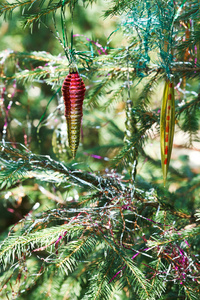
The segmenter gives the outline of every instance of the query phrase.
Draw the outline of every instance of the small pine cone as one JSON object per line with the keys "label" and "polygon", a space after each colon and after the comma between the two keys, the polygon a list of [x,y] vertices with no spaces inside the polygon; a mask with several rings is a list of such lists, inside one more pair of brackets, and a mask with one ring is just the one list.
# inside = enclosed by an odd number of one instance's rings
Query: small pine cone
{"label": "small pine cone", "polygon": [[75,158],[76,152],[79,144],[80,136],[81,122],[83,113],[82,110],[83,103],[85,92],[85,85],[82,79],[79,75],[78,72],[73,70],[69,72],[69,73],[65,79],[62,86],[62,91],[65,107],[65,116],[67,121],[68,137],[69,146],[71,150],[73,158]]}

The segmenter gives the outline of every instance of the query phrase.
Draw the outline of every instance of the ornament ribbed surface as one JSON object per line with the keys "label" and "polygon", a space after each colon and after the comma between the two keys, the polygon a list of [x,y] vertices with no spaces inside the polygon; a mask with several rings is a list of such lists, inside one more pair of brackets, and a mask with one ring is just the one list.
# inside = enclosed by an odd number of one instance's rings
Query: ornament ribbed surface
{"label": "ornament ribbed surface", "polygon": [[63,83],[62,87],[62,91],[65,107],[65,115],[67,122],[68,138],[69,146],[71,150],[73,158],[75,157],[76,153],[79,143],[80,137],[81,123],[83,112],[83,107],[82,109],[85,92],[85,85],[82,79],[76,71],[75,72],[73,71],[68,74]]}

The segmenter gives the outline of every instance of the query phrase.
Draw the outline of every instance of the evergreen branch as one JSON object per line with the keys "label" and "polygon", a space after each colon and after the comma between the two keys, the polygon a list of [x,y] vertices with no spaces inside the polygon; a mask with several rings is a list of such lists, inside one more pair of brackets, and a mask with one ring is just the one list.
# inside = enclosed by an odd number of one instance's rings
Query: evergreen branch
{"label": "evergreen branch", "polygon": [[49,69],[49,68],[42,67],[44,68],[40,69],[42,68],[37,68],[33,70],[30,71],[26,70],[20,72],[15,74],[15,75],[11,77],[7,77],[6,79],[16,79],[20,81],[23,81],[24,83],[30,81],[28,82],[33,82],[33,81],[37,82],[39,80],[48,78],[50,74]]}
{"label": "evergreen branch", "polygon": [[30,70],[28,70],[27,65],[25,70],[22,69],[11,76],[2,75],[2,78],[9,80],[16,79],[20,81],[21,79],[23,82],[44,79],[46,82],[51,84],[56,81],[57,82],[65,78],[66,74],[66,70],[68,69],[68,62],[65,57],[60,57],[51,55],[51,54],[44,51],[38,52],[34,51],[29,54],[21,52],[13,52],[7,53],[7,51],[0,52],[0,57],[4,58],[6,55],[6,59],[13,58],[19,60],[19,65],[21,61],[28,63],[30,62],[35,63],[40,63],[40,66]]}
{"label": "evergreen branch", "polygon": [[[112,268],[114,268],[115,262],[118,258],[114,256],[116,255],[109,255],[111,254],[109,250],[108,249],[108,254],[109,254],[108,258],[104,261],[103,257],[95,262],[95,265],[99,267],[98,268],[94,268],[94,270],[91,269],[92,275],[93,275],[93,279],[90,284],[89,288],[84,297],[83,300],[90,299],[96,299],[94,300],[101,299],[111,299],[114,291],[113,287],[109,282],[109,277],[111,272],[112,274]],[[107,245],[103,244],[104,248]]]}
{"label": "evergreen branch", "polygon": [[42,250],[48,248],[57,241],[59,237],[65,231],[69,237],[72,233],[74,237],[76,233],[82,231],[84,227],[81,225],[70,224],[66,224],[55,227],[47,228],[38,230],[32,233],[31,232],[36,225],[40,225],[43,221],[38,220],[33,224],[22,234],[19,232],[11,235],[1,243],[0,248],[1,252],[0,253],[0,261],[4,268],[15,262],[15,255],[17,255],[18,259],[26,252],[28,256],[32,251],[38,251],[37,247]]}
{"label": "evergreen branch", "polygon": [[141,146],[141,143],[143,143],[142,137],[143,135],[143,129],[142,132],[139,130],[134,134],[134,136],[129,139],[129,143],[124,145],[124,146],[120,152],[114,157],[113,162],[113,163],[118,165],[124,161],[124,160],[128,160],[130,155],[133,155],[134,152],[138,153]]}
{"label": "evergreen branch", "polygon": [[169,213],[181,219],[186,219],[192,221],[190,222],[194,221],[194,217],[191,215],[182,211],[176,210],[172,204],[171,206],[169,199],[170,199],[170,195],[165,202],[164,200],[157,197],[153,200],[155,201],[147,201],[145,200],[146,196],[144,194],[140,193],[138,189],[136,189],[134,197],[139,200],[144,205],[144,209],[146,207],[150,207],[157,208],[155,209],[161,208],[161,210],[171,212]]}
{"label": "evergreen branch", "polygon": [[185,103],[185,104],[178,107],[177,108],[177,112],[176,114],[177,118],[180,117],[181,113],[185,111],[186,109],[187,113],[191,114],[189,113],[194,110],[199,109],[200,105],[200,94],[199,92],[198,97],[191,101]]}
{"label": "evergreen branch", "polygon": [[94,86],[92,90],[89,90],[88,94],[88,98],[87,105],[89,106],[93,105],[92,106],[97,103],[97,98],[100,98],[104,93],[105,89],[111,82],[112,79],[113,81],[113,74],[109,74],[109,76],[106,76],[101,80],[102,81],[95,86]]}
{"label": "evergreen branch", "polygon": [[[173,74],[175,74],[185,72],[192,72],[194,77],[194,72],[200,73],[200,67],[188,66],[189,65],[185,63],[185,64],[181,62],[180,65],[180,66],[172,66],[172,68],[171,69]],[[115,72],[120,72],[127,73],[128,69],[130,72],[131,73],[135,73],[137,72],[137,68],[133,67],[128,67],[130,68],[117,66],[111,66],[101,67],[101,65],[98,69],[98,71],[103,71],[108,72],[108,73],[112,71]],[[165,71],[165,69],[157,65],[155,66],[150,66],[140,67],[140,70],[143,71],[149,75],[154,73],[158,74]],[[177,63],[175,64],[177,65]]]}
{"label": "evergreen branch", "polygon": [[60,86],[65,78],[66,76],[66,70],[69,66],[64,67],[60,65],[61,66],[54,66],[38,67],[32,70],[24,70],[20,72],[16,72],[15,75],[11,76],[4,77],[4,79],[9,80],[16,79],[24,83],[29,82],[37,82],[41,80],[54,87],[56,86],[58,89],[58,84]]}
{"label": "evergreen branch", "polygon": [[197,296],[198,297],[199,297],[198,292],[198,291],[193,290],[192,291],[191,286],[186,286],[188,285],[184,284],[184,289],[186,296],[189,300],[198,300]]}
{"label": "evergreen branch", "polygon": [[177,113],[177,118],[179,118],[178,126],[185,132],[188,132],[189,134],[190,139],[189,143],[190,145],[192,144],[193,136],[195,136],[197,133],[199,129],[199,118],[200,98],[200,93],[199,93],[196,99],[186,103],[178,108]]}
{"label": "evergreen branch", "polygon": [[7,12],[11,12],[15,9],[18,8],[22,8],[23,6],[27,7],[26,6],[30,5],[31,8],[32,4],[36,2],[37,1],[42,1],[40,0],[30,0],[22,2],[20,2],[20,0],[16,1],[18,2],[12,3],[7,2],[9,1],[4,1],[4,2],[0,4],[0,15],[5,14],[5,17]]}
{"label": "evergreen branch", "polygon": [[[37,21],[42,17],[54,12],[60,8],[68,4],[70,5],[72,1],[73,2],[75,1],[73,0],[60,0],[59,2],[55,3],[52,4],[54,5],[49,5],[45,8],[44,9],[40,9],[39,13],[29,14],[25,14],[24,18],[25,16],[26,21],[25,25],[29,25],[36,21]],[[51,0],[49,3],[51,4]]]}
{"label": "evergreen branch", "polygon": [[171,243],[178,243],[185,240],[194,239],[200,238],[200,226],[195,226],[191,228],[188,226],[190,228],[185,228],[181,230],[177,231],[170,231],[166,233],[165,234],[164,238],[163,238],[160,240],[149,240],[148,242],[148,246],[151,247],[165,246]]}
{"label": "evergreen branch", "polygon": [[[2,151],[2,158],[0,159],[2,163],[2,169],[0,173],[0,179],[1,189],[14,184],[20,179],[20,181],[24,180],[27,178],[37,178],[37,179],[49,182],[54,182],[60,184],[68,181],[83,187],[89,187],[100,192],[106,191],[106,200],[111,199],[123,191],[129,193],[129,189],[121,182],[98,176],[85,172],[68,168],[61,163],[47,157],[35,155],[29,152],[22,152],[7,145],[4,145]],[[190,220],[191,216],[175,210],[169,203],[167,205],[163,203],[157,198],[154,202],[146,203],[146,195],[139,190],[135,189],[135,198],[145,203],[146,206],[150,206],[158,208],[160,202],[161,209],[170,211],[174,215],[181,218],[186,218]],[[5,153],[7,157],[12,157],[12,161],[10,158],[6,163]]]}
{"label": "evergreen branch", "polygon": [[[140,148],[140,153],[150,164],[155,166],[156,167],[160,167],[161,163],[160,161],[154,159],[143,150],[145,149]],[[176,169],[171,166],[169,166],[169,171],[173,174],[179,178],[184,178],[188,179],[188,176],[185,174],[180,172]]]}
{"label": "evergreen branch", "polygon": [[27,178],[32,178],[34,177],[46,181],[50,181],[58,183],[69,181],[81,186],[85,187],[89,187],[100,191],[104,188],[111,184],[119,190],[124,188],[120,187],[120,184],[112,180],[93,175],[89,173],[83,172],[78,170],[74,170],[67,167],[63,164],[52,159],[48,156],[41,156],[33,154],[30,152],[23,152],[13,148],[7,144],[2,144],[1,149],[2,157],[0,158],[2,165],[2,169],[0,173],[0,178],[1,188],[11,185],[15,183],[19,180],[24,180]]}
{"label": "evergreen branch", "polygon": [[141,94],[139,97],[138,102],[140,107],[145,107],[145,104],[150,102],[150,98],[154,92],[154,87],[158,84],[158,80],[164,76],[161,74],[161,70],[160,68],[156,70],[156,73],[153,73],[146,85],[145,85]]}
{"label": "evergreen branch", "polygon": [[199,17],[199,4],[198,0],[197,2],[194,1],[192,6],[188,5],[187,6],[185,10],[182,10],[182,12],[179,16],[176,21],[178,21],[178,22],[183,20],[187,20],[190,19],[190,18],[195,20],[197,17],[197,21]]}
{"label": "evergreen branch", "polygon": [[[162,293],[164,293],[166,290],[166,288],[164,284],[163,283],[162,279],[161,279],[157,276],[153,276],[153,280],[151,282],[151,286],[153,291],[160,297],[161,297]],[[162,268],[163,272],[165,270],[165,266],[162,262],[160,257],[158,257],[158,260],[149,264],[150,267],[154,267],[153,269],[155,270],[155,274],[159,274],[159,272]]]}
{"label": "evergreen branch", "polygon": [[[97,300],[97,299],[101,299],[101,296],[103,293],[102,294],[103,286],[104,285],[106,284],[107,291],[109,288],[108,283],[108,279],[105,283],[105,279],[107,279],[108,274],[113,265],[114,261],[115,258],[113,258],[111,262],[111,264],[109,261],[109,265],[105,273],[103,274],[101,273],[102,280],[101,278],[100,283],[98,280],[98,288],[94,299]],[[108,294],[107,292],[106,295]],[[106,296],[105,298],[107,298]],[[105,287],[104,288],[105,290]]]}
{"label": "evergreen branch", "polygon": [[[27,61],[44,62],[51,62],[63,64],[66,60],[66,58],[64,57],[52,55],[51,53],[44,51],[33,51],[29,53],[23,52],[10,52],[8,57],[21,59]],[[3,50],[1,53],[3,54],[4,52]],[[7,49],[6,52],[7,54]]]}
{"label": "evergreen branch", "polygon": [[137,2],[137,0],[135,0],[131,2],[124,0],[119,1],[115,0],[111,2],[113,2],[113,7],[107,10],[104,15],[105,17],[112,16],[116,15],[121,14],[128,11],[134,4],[134,2]]}
{"label": "evergreen branch", "polygon": [[90,230],[86,232],[82,238],[81,239],[81,234],[77,241],[74,241],[67,243],[66,247],[59,249],[59,252],[63,252],[62,253],[59,257],[52,261],[56,263],[56,267],[59,268],[57,269],[62,268],[67,275],[69,270],[71,273],[73,270],[79,262],[81,259],[81,261],[89,255],[95,249],[97,241],[91,233],[92,231]]}
{"label": "evergreen branch", "polygon": [[121,260],[122,262],[134,276],[132,279],[133,282],[132,285],[133,286],[135,291],[139,290],[139,293],[143,294],[147,298],[141,298],[144,299],[152,299],[150,295],[148,290],[150,286],[148,282],[146,280],[144,276],[140,270],[134,265],[132,260],[128,257],[127,256],[121,249],[117,248],[117,245],[116,245],[109,240],[104,236],[102,236],[107,245],[112,248],[112,249]]}
{"label": "evergreen branch", "polygon": [[[53,0],[49,1],[48,0],[48,4],[44,7],[44,3],[46,5],[47,1],[41,0],[17,0],[17,2],[13,3],[9,3],[8,1],[4,1],[0,6],[0,15],[4,15],[5,19],[7,15],[7,13],[13,14],[12,13],[15,9],[19,8],[23,11],[21,13],[23,17],[26,21],[26,25],[31,24],[36,21],[49,14],[54,12],[60,8],[62,8],[67,5],[72,9],[78,1],[74,0],[61,0],[57,1]],[[37,12],[31,13],[27,13],[29,12],[31,8],[35,8],[37,4],[38,9]],[[95,0],[84,0],[84,2],[87,2],[92,4]]]}
{"label": "evergreen branch", "polygon": [[[5,14],[5,18],[8,12],[12,13],[14,9],[19,8],[23,8],[22,13],[22,14],[27,21],[25,23],[30,24],[39,19],[43,16],[47,15],[66,5],[69,5],[74,4],[74,0],[60,0],[55,3],[51,3],[55,0],[49,1],[46,7],[42,9],[42,5],[43,7],[45,3],[46,5],[46,1],[40,0],[34,0],[22,1],[18,0],[17,2],[13,3],[9,3],[8,1],[4,2],[0,5],[0,15]],[[33,14],[24,13],[24,11],[28,12],[33,6],[34,5],[35,5],[37,4],[39,8],[39,12],[31,13]]]}
{"label": "evergreen branch", "polygon": [[123,91],[124,91],[126,87],[124,86],[126,85],[122,85],[114,91],[112,93],[110,99],[107,100],[105,104],[102,108],[104,109],[102,110],[107,110],[110,106],[115,104],[115,103],[120,101],[120,98],[122,98]]}
{"label": "evergreen branch", "polygon": [[[7,51],[2,51],[0,54],[3,60],[10,58],[17,58],[21,61],[25,61],[28,62],[32,61],[36,63],[38,62],[42,64],[38,67],[32,70],[25,69],[18,72],[11,76],[7,76],[3,75],[3,78],[8,80],[15,79],[19,80],[28,81],[44,79],[48,84],[52,84],[56,82],[61,84],[62,79],[64,79],[66,75],[66,71],[68,68],[68,62],[65,57],[60,57],[52,55],[44,51],[40,51],[38,52],[34,51],[29,54],[21,52],[13,52],[7,53]],[[95,103],[97,98],[102,96],[105,92],[107,87],[113,82],[117,80],[125,80],[128,69],[133,80],[137,73],[137,68],[129,68],[122,66],[121,68],[120,66],[116,67],[114,62],[107,66],[106,67],[99,65],[99,63],[103,64],[104,60],[99,56],[94,64],[91,68],[93,73],[96,69],[95,63],[98,63],[98,77],[104,77],[100,83],[96,84],[93,88],[89,90],[88,95],[88,104]],[[152,66],[154,67],[149,66],[141,69],[140,71],[143,71],[147,74],[153,76],[146,85],[138,101],[144,100],[149,98],[153,92],[153,88],[156,82],[159,78],[164,70],[163,68]],[[200,71],[200,68],[196,67],[190,67],[182,65],[179,67],[172,67],[172,71],[174,74],[178,73],[187,72],[187,75],[193,77],[198,75]],[[106,102],[106,107],[110,105],[114,101],[115,101],[125,88],[125,85],[121,85],[115,92],[112,91],[111,95],[110,100]],[[122,59],[120,64],[126,64]]]}

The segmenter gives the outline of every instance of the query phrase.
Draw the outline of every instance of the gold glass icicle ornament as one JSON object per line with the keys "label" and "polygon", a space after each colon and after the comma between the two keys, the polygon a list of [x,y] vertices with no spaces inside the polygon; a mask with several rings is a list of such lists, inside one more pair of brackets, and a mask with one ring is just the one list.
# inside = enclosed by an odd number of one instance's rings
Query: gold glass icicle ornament
{"label": "gold glass icicle ornament", "polygon": [[79,75],[77,71],[73,69],[70,69],[69,73],[65,79],[62,86],[62,91],[65,107],[65,115],[67,122],[68,140],[69,146],[71,150],[73,158],[75,158],[77,149],[79,144],[80,137],[81,123],[83,112],[82,105],[83,107],[83,102],[85,94],[85,85],[82,79]]}
{"label": "gold glass icicle ornament", "polygon": [[174,133],[175,123],[175,108],[174,89],[174,85],[171,81],[167,80],[165,84],[161,110],[160,125],[160,134],[161,156],[161,162],[163,173],[164,187],[166,183],[167,174],[172,150]]}

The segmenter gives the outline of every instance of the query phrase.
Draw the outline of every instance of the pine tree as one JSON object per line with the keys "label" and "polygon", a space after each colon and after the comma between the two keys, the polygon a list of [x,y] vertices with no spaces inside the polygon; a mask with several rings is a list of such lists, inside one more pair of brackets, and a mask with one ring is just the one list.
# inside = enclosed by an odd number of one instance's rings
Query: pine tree
{"label": "pine tree", "polygon": [[[88,37],[84,30],[77,32],[78,17],[84,29],[88,7],[97,7],[98,3],[92,0],[77,1],[69,0],[3,0],[0,5],[0,15],[11,25],[14,20],[20,20],[24,26],[21,30],[34,48],[26,51],[13,51],[12,46],[0,52],[1,127],[0,160],[1,164],[0,179],[2,216],[12,214],[14,220],[2,227],[0,238],[0,293],[1,299],[129,299],[200,299],[200,263],[199,259],[200,229],[200,176],[196,167],[191,167],[188,158],[188,151],[198,152],[194,145],[199,145],[200,93],[198,81],[199,73],[200,8],[199,1],[179,0],[142,0],[100,1],[102,19],[99,27],[107,20],[117,20],[106,41],[103,37]],[[84,81],[86,88],[79,148],[73,158],[70,148],[66,126],[64,102],[61,91],[62,84],[71,69],[77,71]],[[176,136],[182,134],[182,143],[176,144]],[[174,100],[174,117],[171,113],[170,101]],[[180,149],[183,156],[173,154]],[[37,90],[44,94],[37,97]],[[87,18],[87,24],[94,21]],[[48,97],[48,104],[43,98]]]}

